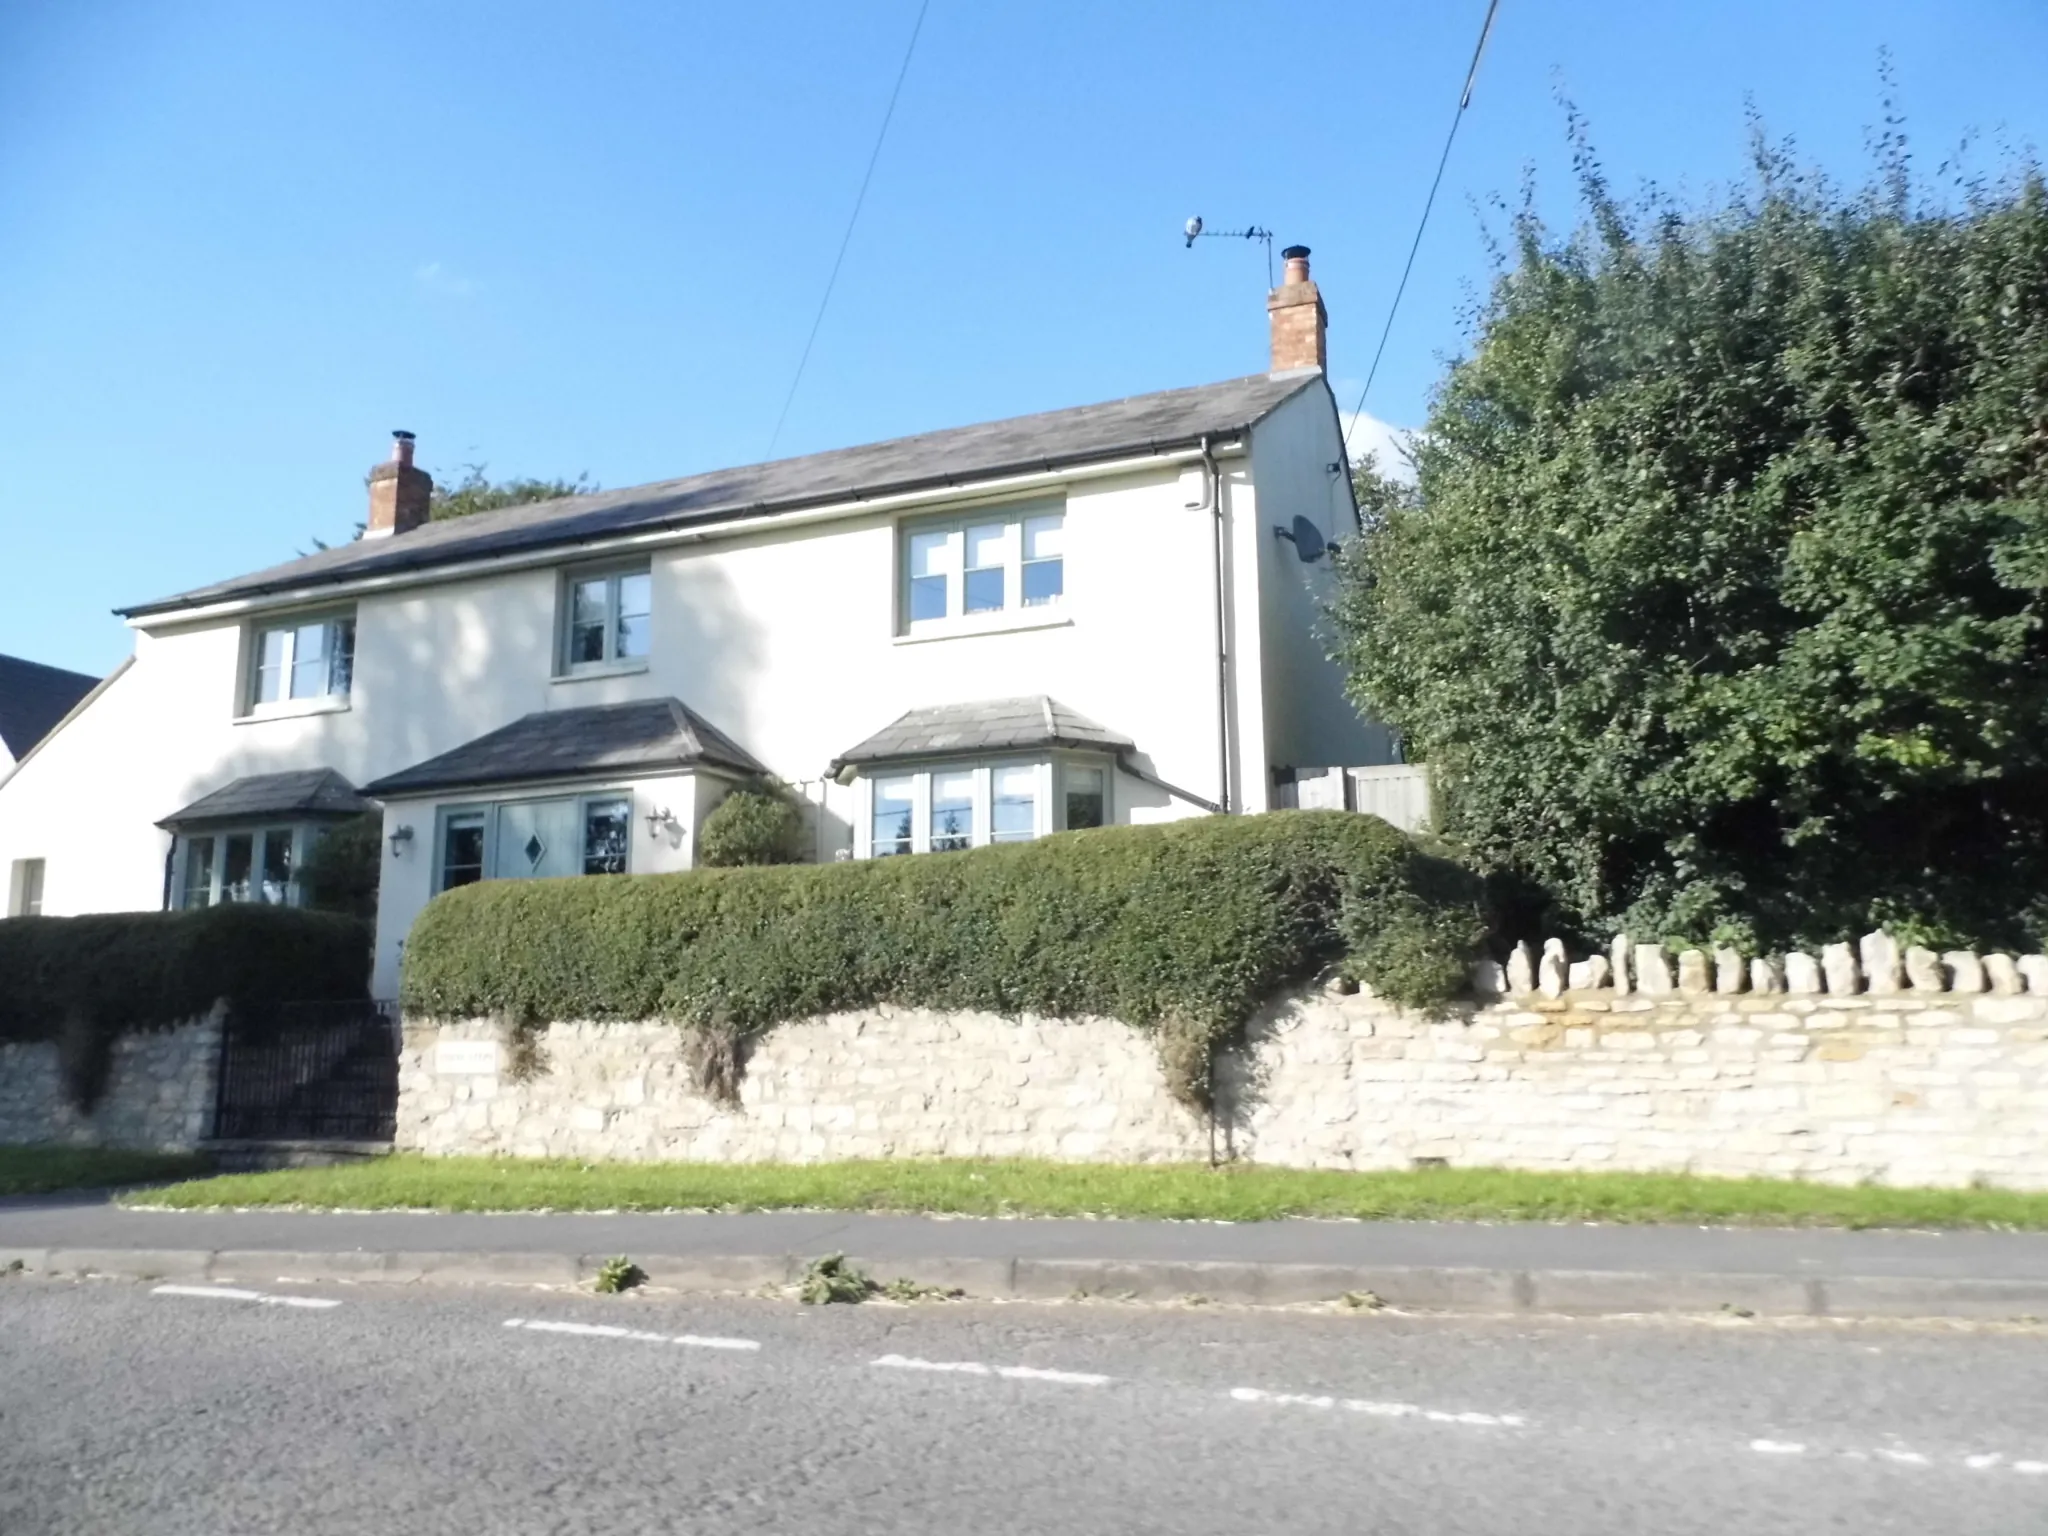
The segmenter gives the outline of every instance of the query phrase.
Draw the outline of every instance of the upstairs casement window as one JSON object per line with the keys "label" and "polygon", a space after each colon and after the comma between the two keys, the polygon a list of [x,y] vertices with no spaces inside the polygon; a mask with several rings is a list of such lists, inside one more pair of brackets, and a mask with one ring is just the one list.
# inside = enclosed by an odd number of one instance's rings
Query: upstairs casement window
{"label": "upstairs casement window", "polygon": [[1055,614],[1064,594],[1064,512],[1061,504],[1040,502],[964,518],[906,523],[901,530],[901,633],[922,634],[951,628],[1003,627],[1005,622]]}
{"label": "upstairs casement window", "polygon": [[348,698],[352,689],[356,627],[353,613],[302,616],[284,622],[260,624],[251,631],[249,681],[244,713],[287,711],[296,705]]}
{"label": "upstairs casement window", "polygon": [[643,662],[650,655],[652,582],[649,566],[643,564],[621,568],[570,572],[563,580],[559,647],[560,671],[565,674],[597,670],[629,668]]}

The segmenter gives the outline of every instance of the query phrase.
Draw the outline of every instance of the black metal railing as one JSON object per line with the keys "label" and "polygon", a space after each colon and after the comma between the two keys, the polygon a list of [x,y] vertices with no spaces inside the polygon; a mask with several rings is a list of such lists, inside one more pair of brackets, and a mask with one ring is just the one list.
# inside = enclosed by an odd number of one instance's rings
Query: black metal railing
{"label": "black metal railing", "polygon": [[390,1141],[395,1134],[398,1091],[399,1034],[396,1019],[379,1005],[367,1002],[278,1004],[229,1017],[220,1058],[214,1136],[224,1140]]}

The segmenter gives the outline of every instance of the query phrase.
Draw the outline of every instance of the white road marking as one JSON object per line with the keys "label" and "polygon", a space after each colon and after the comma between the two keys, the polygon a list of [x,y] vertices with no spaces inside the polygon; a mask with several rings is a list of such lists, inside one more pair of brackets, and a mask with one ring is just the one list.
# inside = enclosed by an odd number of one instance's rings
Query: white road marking
{"label": "white road marking", "polygon": [[981,1376],[993,1376],[1007,1379],[1040,1381],[1057,1384],[1097,1386],[1109,1383],[1113,1378],[1107,1375],[1023,1366],[992,1367],[982,1362],[968,1361],[935,1361],[892,1354],[880,1357],[871,1362],[874,1367]]}
{"label": "white road marking", "polygon": [[999,1367],[997,1373],[1004,1378],[1042,1381],[1060,1384],[1083,1385],[1105,1385],[1113,1379],[1108,1375],[1018,1366]]}
{"label": "white road marking", "polygon": [[167,1284],[154,1287],[152,1294],[159,1295],[252,1302],[257,1304],[305,1309],[331,1309],[341,1305],[340,1300],[323,1298],[273,1295],[240,1288],[217,1286],[193,1286]]}
{"label": "white road marking", "polygon": [[979,1362],[963,1361],[932,1361],[892,1354],[875,1359],[871,1364],[876,1367],[937,1372],[945,1372],[986,1376],[992,1374],[990,1367]]}
{"label": "white road marking", "polygon": [[[1927,1468],[1936,1465],[1936,1458],[1928,1454],[1897,1447],[1871,1449],[1843,1449],[1830,1453],[1841,1460],[1867,1463],[1875,1460],[1902,1466]],[[1964,1468],[1979,1471],[1999,1469],[2006,1464],[2017,1473],[2048,1474],[2048,1462],[2023,1460],[2006,1463],[2004,1453],[1988,1452],[1963,1455],[1959,1459]],[[1807,1453],[1808,1447],[1805,1443],[1755,1439],[1748,1444],[1751,1450],[1762,1454],[1799,1455]],[[1952,1465],[1944,1456],[1941,1464]],[[1824,1449],[1821,1454],[1831,1454]]]}
{"label": "white road marking", "polygon": [[1341,1398],[1325,1395],[1277,1393],[1255,1388],[1232,1388],[1230,1395],[1235,1401],[1331,1410],[1339,1409],[1384,1418],[1419,1418],[1428,1422],[1483,1427],[1525,1428],[1528,1421],[1521,1415],[1430,1409],[1417,1404]]}
{"label": "white road marking", "polygon": [[693,1335],[669,1335],[614,1326],[554,1321],[511,1319],[503,1323],[506,1328],[597,1338],[616,1339],[733,1351],[757,1351],[762,1347],[759,1341],[741,1338]]}

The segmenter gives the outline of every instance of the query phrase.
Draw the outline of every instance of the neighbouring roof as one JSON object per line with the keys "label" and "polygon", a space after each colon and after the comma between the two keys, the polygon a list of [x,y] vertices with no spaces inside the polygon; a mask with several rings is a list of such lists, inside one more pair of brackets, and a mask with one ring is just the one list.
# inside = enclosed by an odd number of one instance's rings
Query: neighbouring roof
{"label": "neighbouring roof", "polygon": [[0,654],[0,742],[12,758],[21,759],[101,681],[89,675]]}
{"label": "neighbouring roof", "polygon": [[1135,743],[1042,694],[1024,697],[955,704],[911,710],[834,760],[832,774],[853,765],[1053,747],[1102,750],[1122,754],[1132,751]]}
{"label": "neighbouring roof", "polygon": [[245,821],[282,816],[347,816],[374,810],[375,806],[361,795],[349,781],[331,769],[312,769],[241,777],[157,823],[161,828],[182,830],[203,824]]}
{"label": "neighbouring roof", "polygon": [[119,611],[126,616],[147,616],[200,604],[417,570],[471,559],[507,555],[612,536],[736,520],[758,515],[1069,467],[1141,453],[1169,451],[1244,432],[1298,391],[1321,384],[1320,373],[1257,376],[992,422],[428,524],[407,534],[337,546],[288,563]]}
{"label": "neighbouring roof", "polygon": [[533,713],[459,747],[366,785],[366,793],[387,799],[456,787],[479,787],[517,782],[715,766],[750,774],[765,774],[767,769],[729,737],[674,697]]}

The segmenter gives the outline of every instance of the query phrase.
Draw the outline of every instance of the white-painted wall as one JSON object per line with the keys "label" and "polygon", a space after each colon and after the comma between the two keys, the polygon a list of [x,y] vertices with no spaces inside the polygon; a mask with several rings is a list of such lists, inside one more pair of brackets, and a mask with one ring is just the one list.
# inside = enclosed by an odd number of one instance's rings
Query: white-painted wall
{"label": "white-painted wall", "polygon": [[1314,524],[1326,544],[1354,536],[1356,528],[1347,470],[1330,468],[1346,463],[1334,400],[1326,388],[1303,391],[1286,401],[1253,429],[1252,468],[1259,492],[1254,541],[1259,562],[1258,613],[1265,685],[1263,731],[1269,768],[1376,765],[1397,761],[1390,732],[1363,719],[1344,694],[1344,670],[1330,658],[1336,641],[1325,610],[1334,597],[1336,579],[1331,559],[1302,562],[1294,542],[1275,536],[1274,526],[1290,527],[1297,515]]}
{"label": "white-painted wall", "polygon": [[[782,531],[738,528],[654,549],[653,654],[642,671],[568,681],[553,677],[559,575],[553,570],[515,571],[359,597],[354,688],[344,707],[262,720],[237,719],[247,619],[145,623],[132,667],[0,785],[0,869],[21,856],[46,858],[45,913],[159,908],[170,839],[154,823],[239,776],[321,766],[362,785],[460,745],[530,712],[670,695],[682,699],[819,805],[819,853],[850,845],[851,789],[822,782],[831,759],[913,707],[1044,693],[1136,741],[1138,766],[1196,796],[1214,800],[1219,786],[1212,517],[1203,509],[1200,465],[1168,463],[1107,478],[1078,477],[1067,487],[1065,590],[1057,624],[969,635],[910,639],[897,635],[897,516],[874,512]],[[1272,762],[1368,760],[1346,744],[1340,682],[1307,635],[1314,605],[1295,568],[1267,559],[1271,522],[1309,504],[1320,463],[1339,456],[1327,391],[1311,389],[1281,408],[1254,440],[1252,456],[1223,457],[1240,809],[1265,809]],[[394,804],[385,830],[410,823],[416,836],[402,854],[387,853],[377,989],[394,989],[399,940],[428,894],[436,803]],[[654,845],[636,818],[635,869],[685,867],[691,833],[721,790],[709,776],[672,796],[686,831],[675,848]],[[1118,777],[1114,819],[1145,822],[1199,812],[1137,778]],[[634,786],[638,819],[670,792],[658,782]]]}

